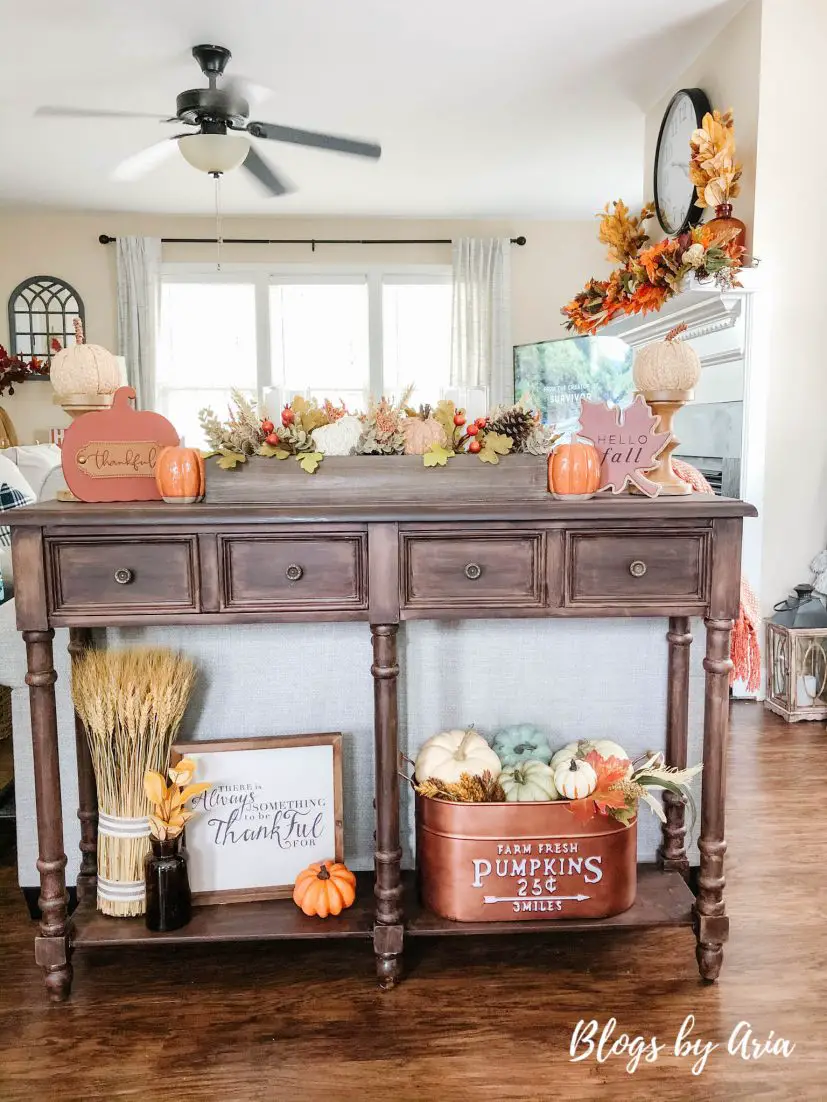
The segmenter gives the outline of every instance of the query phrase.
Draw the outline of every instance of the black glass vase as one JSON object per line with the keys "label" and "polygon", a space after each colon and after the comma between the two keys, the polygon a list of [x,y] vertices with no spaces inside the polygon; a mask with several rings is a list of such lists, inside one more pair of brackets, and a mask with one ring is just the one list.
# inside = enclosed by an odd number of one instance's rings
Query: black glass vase
{"label": "black glass vase", "polygon": [[162,841],[151,836],[151,852],[146,855],[144,861],[146,892],[146,925],[149,930],[159,932],[171,931],[185,926],[191,919],[191,894],[188,875],[186,854],[182,846],[182,840],[180,836]]}

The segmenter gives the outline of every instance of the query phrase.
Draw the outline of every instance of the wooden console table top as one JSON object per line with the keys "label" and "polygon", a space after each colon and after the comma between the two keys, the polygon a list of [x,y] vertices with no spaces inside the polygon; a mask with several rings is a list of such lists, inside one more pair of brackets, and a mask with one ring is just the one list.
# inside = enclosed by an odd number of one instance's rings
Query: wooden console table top
{"label": "wooden console table top", "polygon": [[[40,853],[42,920],[35,951],[50,995],[58,1001],[70,994],[72,949],[117,944],[372,935],[381,987],[392,986],[400,977],[404,936],[601,928],[632,928],[695,921],[701,976],[712,981],[720,970],[728,926],[723,897],[725,743],[728,718],[730,632],[738,612],[742,521],[756,511],[744,502],[701,495],[674,500],[602,495],[588,502],[501,501],[465,506],[453,502],[364,505],[342,500],[306,506],[45,503],[12,511],[17,619],[27,647]],[[92,626],[312,621],[367,621],[372,634],[375,695],[376,846],[372,909],[365,877],[357,906],[339,922],[305,919],[289,901],[200,909],[190,926],[172,935],[149,935],[139,920],[105,919],[94,911],[98,801],[83,728],[76,720],[82,860],[77,889],[81,904],[73,920],[67,917],[52,644],[55,627],[69,627],[72,654],[84,649]],[[423,910],[400,867],[397,728],[398,624],[406,619],[659,616],[669,617],[666,753],[670,765],[686,765],[690,629],[692,615],[706,622],[704,750],[698,898],[688,890],[683,805],[668,793],[658,869],[641,868],[638,900],[627,914],[589,923],[451,924]]]}

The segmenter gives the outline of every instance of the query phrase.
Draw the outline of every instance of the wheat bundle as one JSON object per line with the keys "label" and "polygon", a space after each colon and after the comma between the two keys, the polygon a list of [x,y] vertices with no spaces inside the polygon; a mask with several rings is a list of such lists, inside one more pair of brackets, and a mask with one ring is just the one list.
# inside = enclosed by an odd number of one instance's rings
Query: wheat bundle
{"label": "wheat bundle", "polygon": [[160,648],[132,648],[120,651],[88,650],[74,660],[72,674],[72,694],[75,708],[85,727],[97,784],[100,821],[98,839],[98,909],[109,915],[131,917],[145,913],[143,858],[149,849],[148,817],[151,807],[144,790],[144,775],[149,770],[167,772],[170,751],[194,685],[196,673],[193,662],[169,650]]}

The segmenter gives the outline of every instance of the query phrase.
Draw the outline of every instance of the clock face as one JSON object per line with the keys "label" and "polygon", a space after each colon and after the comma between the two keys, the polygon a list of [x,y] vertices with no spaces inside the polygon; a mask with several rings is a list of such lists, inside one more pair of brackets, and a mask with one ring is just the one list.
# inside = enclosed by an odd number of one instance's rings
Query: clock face
{"label": "clock face", "polygon": [[655,197],[657,218],[666,233],[674,235],[697,223],[702,210],[694,206],[695,190],[689,178],[690,150],[689,140],[692,133],[700,124],[709,104],[703,102],[706,98],[699,89],[677,92],[668,106],[661,126],[655,160]]}

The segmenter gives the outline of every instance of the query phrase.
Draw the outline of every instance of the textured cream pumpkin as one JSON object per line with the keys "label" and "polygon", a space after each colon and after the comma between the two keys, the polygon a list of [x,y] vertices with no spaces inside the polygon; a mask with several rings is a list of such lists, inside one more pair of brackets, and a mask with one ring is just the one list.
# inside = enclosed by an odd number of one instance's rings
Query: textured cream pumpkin
{"label": "textured cream pumpkin", "polygon": [[347,456],[354,453],[362,432],[363,426],[361,421],[358,417],[348,414],[329,424],[316,428],[312,433],[313,444],[317,451],[326,456]]}
{"label": "textured cream pumpkin", "polygon": [[557,766],[553,773],[554,783],[562,798],[571,800],[582,799],[590,795],[595,789],[597,785],[597,776],[592,766],[588,763],[575,757],[571,757]]}
{"label": "textured cream pumpkin", "polygon": [[488,771],[496,778],[501,772],[501,761],[483,737],[472,728],[467,730],[452,730],[440,733],[427,740],[420,749],[415,764],[415,776],[420,782],[432,777],[447,783],[457,783],[464,772],[476,777]]}
{"label": "textured cream pumpkin", "polygon": [[76,343],[63,348],[52,357],[49,377],[57,397],[66,398],[71,395],[84,395],[113,394],[120,386],[120,374],[116,358],[103,347],[84,343],[83,329],[79,318],[74,323]]}
{"label": "textured cream pumpkin", "polygon": [[507,802],[543,802],[558,799],[559,795],[554,782],[552,769],[547,765],[537,760],[529,760],[501,772],[498,779],[505,793]]}
{"label": "textured cream pumpkin", "polygon": [[642,347],[637,351],[634,362],[633,375],[635,386],[641,393],[664,391],[692,391],[701,378],[701,364],[698,355],[690,345],[677,339],[668,339]]}
{"label": "textured cream pumpkin", "polygon": [[422,455],[428,451],[432,444],[436,443],[444,446],[447,442],[447,437],[443,426],[430,415],[430,407],[423,407],[423,412],[427,411],[424,416],[416,416],[404,418],[401,427],[405,443],[405,454]]}

